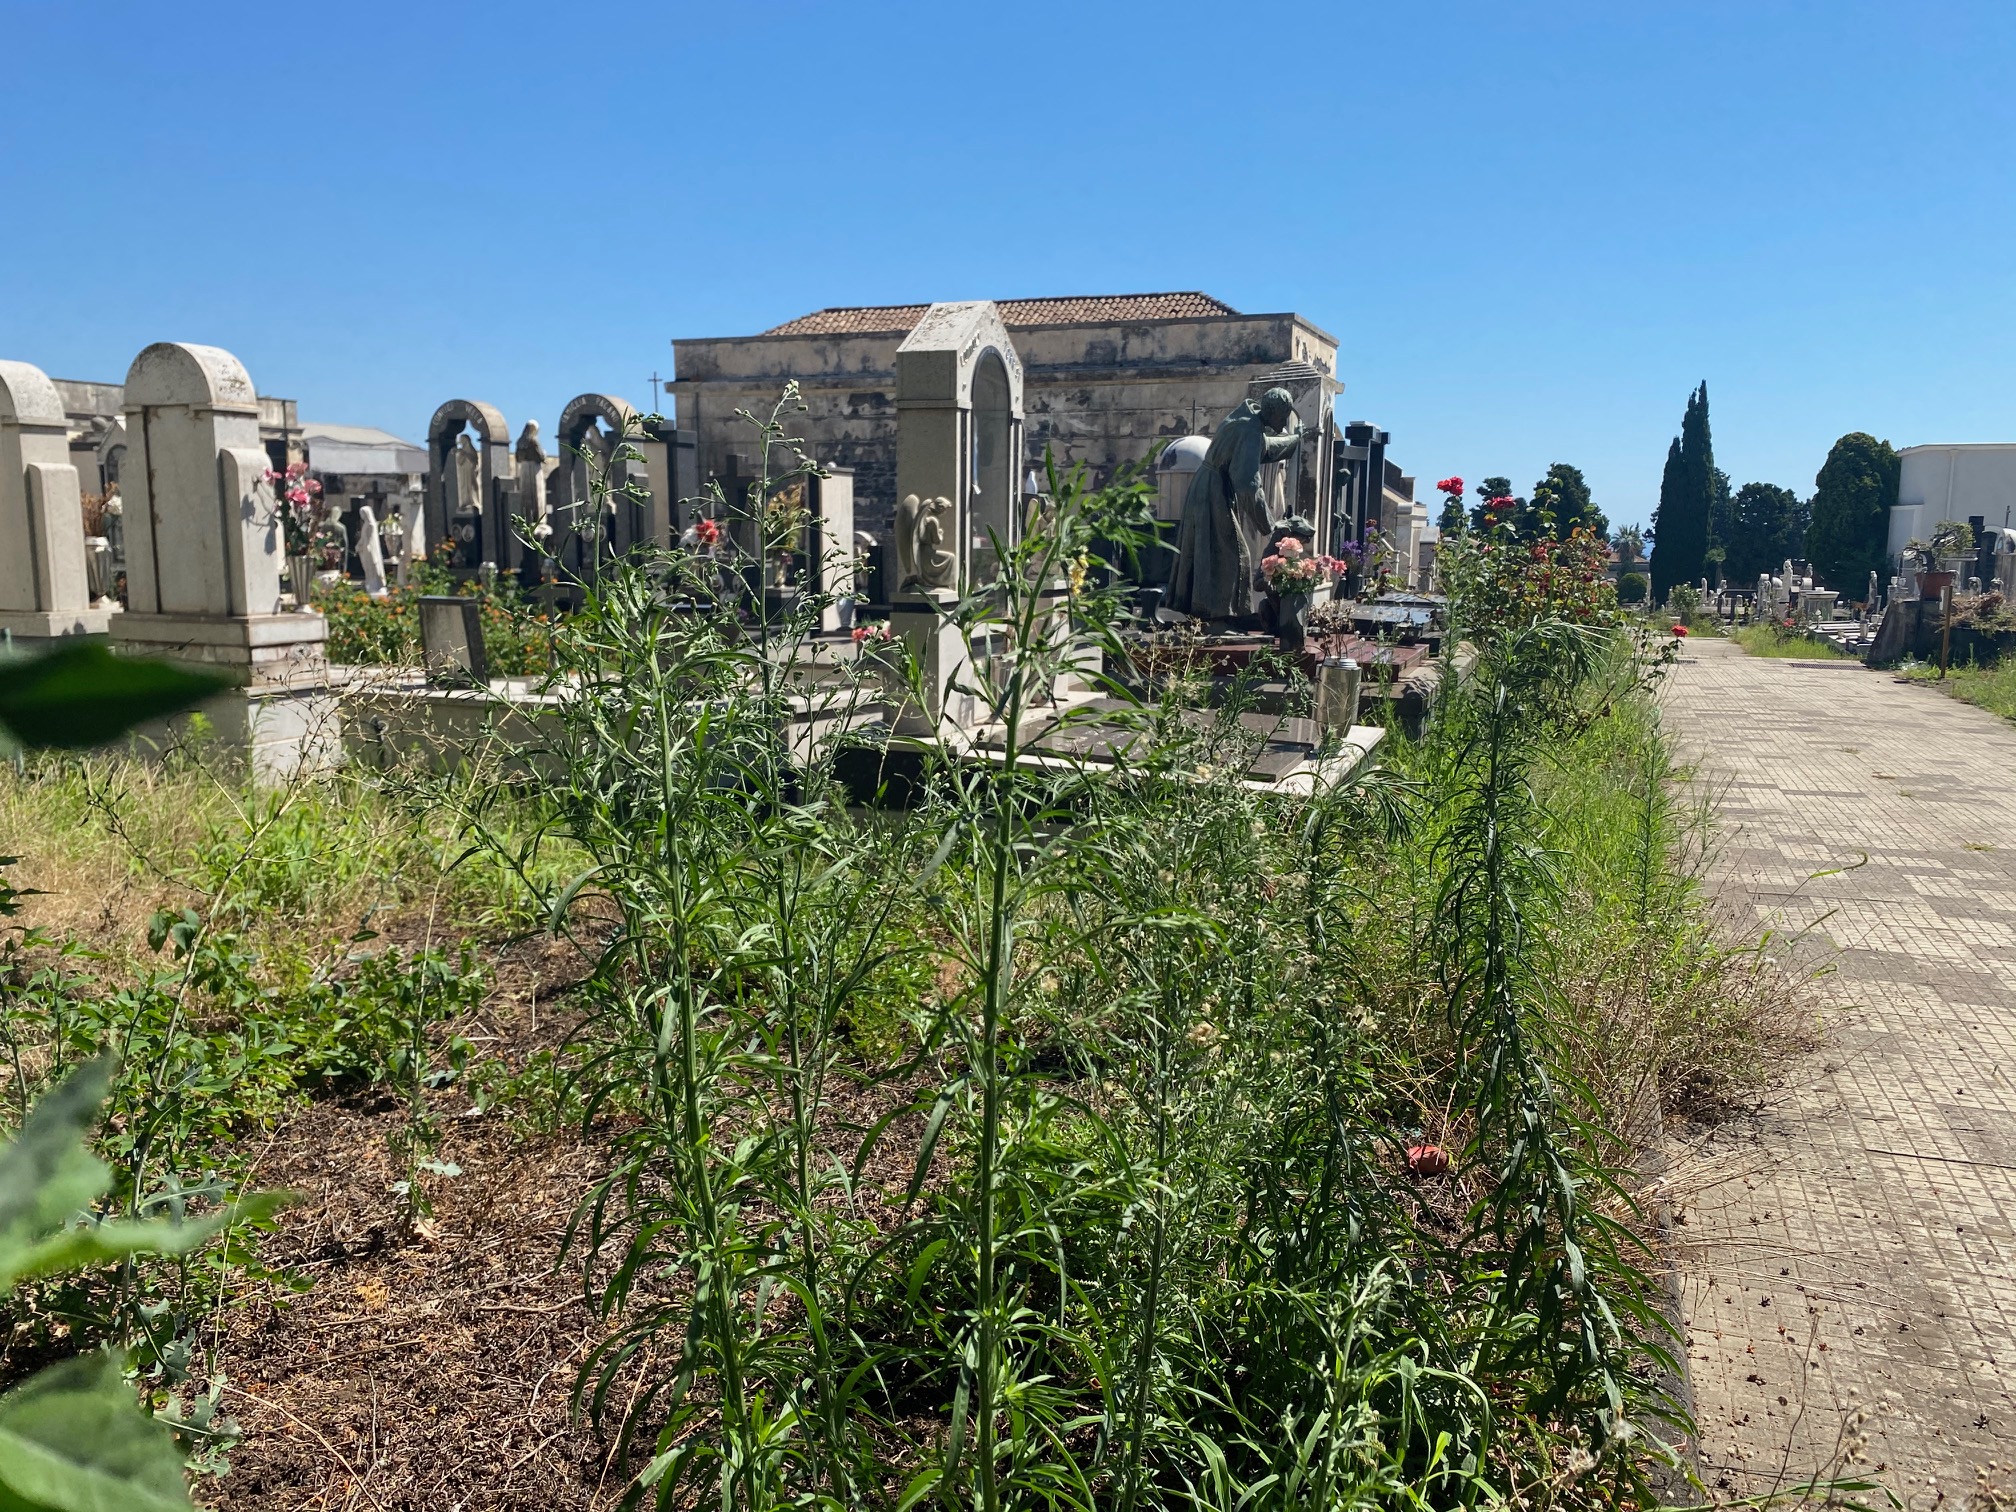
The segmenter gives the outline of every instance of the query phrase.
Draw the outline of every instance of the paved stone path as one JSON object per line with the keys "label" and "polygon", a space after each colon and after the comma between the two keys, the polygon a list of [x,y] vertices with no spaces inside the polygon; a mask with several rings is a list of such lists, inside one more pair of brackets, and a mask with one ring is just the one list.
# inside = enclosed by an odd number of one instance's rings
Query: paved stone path
{"label": "paved stone path", "polygon": [[[1914,1509],[2016,1507],[2016,887],[2016,728],[1985,712],[1855,665],[1759,659],[1705,638],[1693,642],[1665,692],[1668,725],[1719,801],[1718,893],[1742,916],[1781,934],[1774,956],[1819,958],[1834,969],[1810,987],[1829,1024],[1823,1049],[1790,1065],[1756,1112],[1677,1152],[1674,1176],[1685,1319],[1704,1482],[1721,1493],[1750,1494],[1793,1485],[1816,1473],[1873,1472]],[[1860,1434],[1867,1459],[1842,1464]]]}

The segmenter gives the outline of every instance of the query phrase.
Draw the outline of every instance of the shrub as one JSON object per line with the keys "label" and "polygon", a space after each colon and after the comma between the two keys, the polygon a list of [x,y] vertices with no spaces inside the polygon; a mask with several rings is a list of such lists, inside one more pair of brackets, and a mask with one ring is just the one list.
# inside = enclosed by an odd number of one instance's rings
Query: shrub
{"label": "shrub", "polygon": [[1618,586],[1618,596],[1620,603],[1632,605],[1642,604],[1648,599],[1650,585],[1649,579],[1645,574],[1633,572],[1623,575]]}

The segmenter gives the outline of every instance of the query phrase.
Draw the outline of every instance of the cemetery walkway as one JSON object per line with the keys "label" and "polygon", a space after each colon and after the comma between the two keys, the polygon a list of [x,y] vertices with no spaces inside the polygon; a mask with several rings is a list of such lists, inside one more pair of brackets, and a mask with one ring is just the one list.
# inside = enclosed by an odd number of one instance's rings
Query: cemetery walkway
{"label": "cemetery walkway", "polygon": [[[1705,1136],[1673,1132],[1672,1195],[1703,1481],[1721,1495],[1785,1490],[1816,1474],[1872,1473],[1917,1512],[1943,1506],[1990,1512],[2016,1505],[2016,864],[2016,727],[1937,693],[1852,664],[1760,659],[1707,637],[1691,642],[1664,695],[1667,723],[1718,807],[1717,893],[1741,922],[1772,932],[1769,954],[1827,968],[1808,988],[1827,1025],[1821,1048],[1787,1065],[1756,1108]],[[1867,1460],[1844,1464],[1861,1436]]]}

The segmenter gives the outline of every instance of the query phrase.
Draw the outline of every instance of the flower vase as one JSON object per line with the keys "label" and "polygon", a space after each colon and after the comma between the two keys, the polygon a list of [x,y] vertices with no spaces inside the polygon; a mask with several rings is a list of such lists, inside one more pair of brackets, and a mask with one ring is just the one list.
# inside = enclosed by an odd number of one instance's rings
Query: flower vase
{"label": "flower vase", "polygon": [[306,552],[288,556],[289,573],[297,610],[308,611],[311,607],[311,586],[314,580],[315,568],[315,556]]}
{"label": "flower vase", "polygon": [[1300,656],[1305,648],[1308,616],[1313,596],[1306,592],[1284,592],[1279,595],[1277,613],[1277,637],[1280,650],[1289,656]]}

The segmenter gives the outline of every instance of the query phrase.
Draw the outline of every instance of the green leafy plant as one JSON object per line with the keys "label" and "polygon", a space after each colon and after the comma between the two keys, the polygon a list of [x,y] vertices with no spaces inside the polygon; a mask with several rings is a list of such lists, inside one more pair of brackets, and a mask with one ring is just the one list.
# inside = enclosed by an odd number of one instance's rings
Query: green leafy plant
{"label": "green leafy plant", "polygon": [[[268,1215],[280,1200],[273,1196],[245,1199],[200,1218],[124,1220],[91,1216],[90,1207],[110,1188],[112,1172],[84,1146],[113,1073],[109,1058],[83,1065],[32,1110],[13,1141],[0,1151],[0,1295],[8,1295],[24,1280],[129,1260],[138,1254],[187,1255],[227,1228]],[[182,1478],[183,1455],[168,1427],[140,1410],[117,1359],[102,1352],[47,1369],[0,1399],[0,1500],[11,1506],[60,1512],[152,1512],[189,1505]]]}

